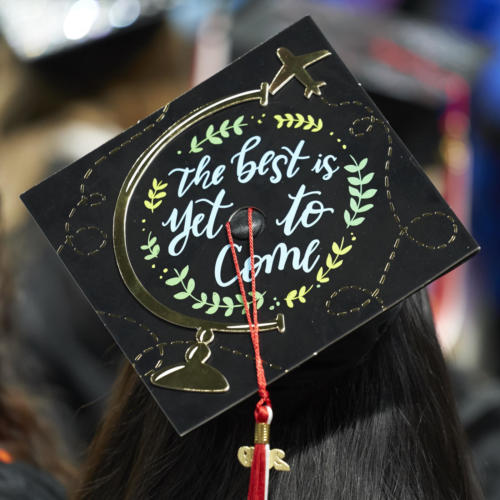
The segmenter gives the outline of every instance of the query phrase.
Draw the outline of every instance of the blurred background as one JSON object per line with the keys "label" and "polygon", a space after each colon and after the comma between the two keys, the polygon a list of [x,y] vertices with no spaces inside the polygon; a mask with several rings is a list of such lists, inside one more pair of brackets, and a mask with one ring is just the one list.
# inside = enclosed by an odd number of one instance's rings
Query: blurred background
{"label": "blurred background", "polygon": [[312,16],[353,74],[360,81],[482,248],[480,256],[432,284],[430,291],[438,333],[452,370],[459,406],[487,498],[500,498],[500,342],[500,240],[497,220],[500,195],[500,0],[353,0],[347,1],[249,0],[0,0],[0,206],[2,238],[0,295],[1,345],[28,389],[35,390],[50,420],[61,430],[71,460],[77,463],[97,426],[121,355],[19,200],[19,194],[101,144],[225,66],[229,62],[307,14]]}

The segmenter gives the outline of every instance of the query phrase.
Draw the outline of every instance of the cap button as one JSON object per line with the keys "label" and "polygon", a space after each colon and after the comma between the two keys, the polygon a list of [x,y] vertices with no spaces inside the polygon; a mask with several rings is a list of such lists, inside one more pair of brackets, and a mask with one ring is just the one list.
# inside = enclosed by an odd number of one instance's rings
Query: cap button
{"label": "cap button", "polygon": [[[233,238],[241,240],[249,240],[248,215],[248,207],[240,207],[231,216],[229,220],[231,228],[231,233]],[[266,223],[265,215],[263,213],[260,209],[253,207],[252,219],[253,237],[255,238],[262,233],[265,227]]]}

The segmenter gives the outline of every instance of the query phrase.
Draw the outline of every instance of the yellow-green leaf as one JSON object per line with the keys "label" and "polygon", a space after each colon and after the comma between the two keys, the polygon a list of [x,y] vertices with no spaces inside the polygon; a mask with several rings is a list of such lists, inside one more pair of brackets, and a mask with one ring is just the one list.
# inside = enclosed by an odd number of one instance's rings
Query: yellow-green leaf
{"label": "yellow-green leaf", "polygon": [[323,126],[323,122],[321,118],[319,118],[317,123],[316,126],[310,131],[314,133],[319,131],[321,130]]}
{"label": "yellow-green leaf", "polygon": [[181,271],[179,274],[181,280],[184,280],[187,275],[189,271],[189,265],[186,265]]}
{"label": "yellow-green leaf", "polygon": [[303,123],[304,123],[305,119],[303,115],[299,113],[296,113],[297,121],[294,128],[300,128]]}
{"label": "yellow-green leaf", "polygon": [[332,251],[337,255],[341,255],[342,250],[335,241],[334,243],[333,241],[332,247]]}
{"label": "yellow-green leaf", "polygon": [[323,267],[321,266],[318,271],[316,276],[316,280],[321,283],[325,283],[329,281],[329,278],[324,274]]}
{"label": "yellow-green leaf", "polygon": [[334,260],[333,262],[332,255],[330,254],[327,255],[326,264],[329,269],[332,269],[334,265]]}
{"label": "yellow-green leaf", "polygon": [[198,145],[198,141],[197,136],[193,136],[193,137],[190,144],[190,152],[196,153],[202,151],[203,149]]}
{"label": "yellow-green leaf", "polygon": [[287,128],[290,128],[292,125],[294,120],[293,115],[289,113],[285,113],[285,116],[287,120]]}
{"label": "yellow-green leaf", "polygon": [[274,117],[277,121],[278,122],[277,127],[279,129],[283,126],[283,122],[284,122],[283,118],[279,115],[274,115]]}
{"label": "yellow-green leaf", "polygon": [[192,293],[195,287],[195,280],[192,278],[191,277],[188,281],[186,288],[186,292],[190,294]]}
{"label": "yellow-green leaf", "polygon": [[285,299],[286,303],[288,307],[292,308],[294,307],[293,300],[296,298],[297,294],[297,290],[291,290],[287,295]]}
{"label": "yellow-green leaf", "polygon": [[341,250],[339,254],[340,255],[344,255],[348,253],[352,248],[352,245],[348,245],[348,246],[342,249]]}

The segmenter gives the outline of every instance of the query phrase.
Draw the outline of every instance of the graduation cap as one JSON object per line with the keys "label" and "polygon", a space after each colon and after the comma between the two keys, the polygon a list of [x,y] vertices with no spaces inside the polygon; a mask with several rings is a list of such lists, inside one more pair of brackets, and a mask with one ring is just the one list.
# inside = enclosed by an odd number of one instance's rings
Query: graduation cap
{"label": "graduation cap", "polygon": [[[194,89],[24,194],[22,199],[178,434],[186,433],[259,391],[262,403],[257,409],[256,448],[243,447],[238,456],[246,466],[258,455],[278,468],[286,469],[281,450],[267,451],[269,410],[265,382],[273,382],[360,327],[477,252],[478,247],[422,171],[420,167],[310,18],[304,18]],[[266,487],[256,471],[252,477],[257,489]]]}

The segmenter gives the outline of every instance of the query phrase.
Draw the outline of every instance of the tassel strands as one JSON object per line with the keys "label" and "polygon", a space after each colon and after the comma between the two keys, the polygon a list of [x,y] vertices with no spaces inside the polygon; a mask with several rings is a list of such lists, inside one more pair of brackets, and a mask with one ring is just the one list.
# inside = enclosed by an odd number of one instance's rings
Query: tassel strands
{"label": "tassel strands", "polygon": [[270,424],[272,420],[272,411],[271,407],[266,406],[262,406],[255,410],[255,425],[254,448],[251,468],[249,489],[248,496],[248,500],[266,500],[268,497],[269,471],[270,465],[270,447],[269,443],[270,435]]}

